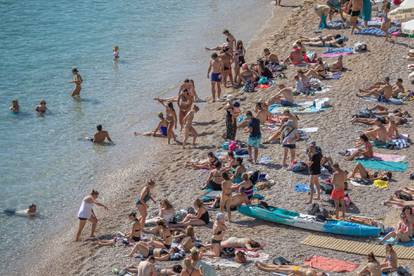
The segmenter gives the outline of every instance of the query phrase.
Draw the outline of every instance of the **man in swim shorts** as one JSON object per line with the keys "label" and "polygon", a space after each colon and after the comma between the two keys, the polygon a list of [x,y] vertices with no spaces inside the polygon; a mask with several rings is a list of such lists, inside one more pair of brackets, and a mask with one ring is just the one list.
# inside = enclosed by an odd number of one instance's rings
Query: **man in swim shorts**
{"label": "man in swim shorts", "polygon": [[335,210],[336,218],[339,219],[339,212],[342,211],[342,218],[345,219],[345,206],[344,202],[345,194],[345,181],[347,177],[347,176],[346,172],[341,169],[338,163],[334,163],[332,167],[333,167],[334,171],[332,179],[332,183],[334,188],[332,191],[331,195],[331,199],[334,200],[335,206]]}
{"label": "man in swim shorts", "polygon": [[97,125],[97,131],[94,135],[94,137],[92,141],[94,143],[103,143],[106,139],[110,142],[112,142],[111,138],[110,137],[108,132],[104,130],[103,131],[102,125]]}
{"label": "man in swim shorts", "polygon": [[185,148],[187,140],[190,135],[193,137],[193,145],[195,145],[198,134],[196,130],[194,129],[193,124],[194,114],[198,112],[199,110],[198,106],[196,105],[193,106],[193,107],[187,114],[184,118],[183,120],[184,124],[183,131],[183,148]]}
{"label": "man in swim shorts", "polygon": [[273,96],[268,100],[267,105],[269,106],[275,103],[281,104],[283,106],[292,106],[294,105],[293,88],[289,87],[286,87],[286,85],[282,83],[278,85],[278,86],[280,90]]}
{"label": "man in swim shorts", "polygon": [[[253,112],[249,111],[246,114],[246,121],[248,128],[249,132],[249,136],[247,144],[248,144],[249,161],[256,163],[257,163],[258,155],[258,150],[260,146],[261,142],[261,137],[260,120],[256,118],[254,118],[252,113]],[[244,124],[240,125],[244,127]]]}
{"label": "man in swim shorts", "polygon": [[355,29],[361,30],[360,29],[357,25],[358,23],[358,17],[360,16],[363,5],[363,0],[350,0],[348,4],[348,10],[350,11],[350,15],[351,17],[350,22],[352,27],[351,34],[353,34]]}
{"label": "man in swim shorts", "polygon": [[[218,99],[220,99],[221,93],[221,85],[220,87],[221,81],[221,76],[223,72],[223,64],[217,53],[213,53],[211,56],[211,61],[210,61],[208,70],[207,77],[211,79],[211,85],[213,101],[214,103],[216,99],[216,89],[217,91],[217,95]],[[210,77],[210,73],[211,71],[211,75]]]}

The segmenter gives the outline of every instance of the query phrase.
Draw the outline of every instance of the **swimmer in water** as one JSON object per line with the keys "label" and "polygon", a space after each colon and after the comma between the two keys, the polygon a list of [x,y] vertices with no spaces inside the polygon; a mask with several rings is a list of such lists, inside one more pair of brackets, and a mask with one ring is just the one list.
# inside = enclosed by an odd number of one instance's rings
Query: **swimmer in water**
{"label": "swimmer in water", "polygon": [[117,61],[119,58],[119,46],[114,46],[113,49],[113,56],[115,61]]}
{"label": "swimmer in water", "polygon": [[73,68],[72,70],[73,78],[71,82],[75,84],[75,86],[74,90],[73,90],[71,95],[72,97],[76,96],[80,96],[81,89],[81,85],[83,81],[83,80],[77,68]]}
{"label": "swimmer in water", "polygon": [[37,207],[35,204],[31,204],[27,209],[23,210],[8,209],[4,210],[4,213],[7,215],[12,216],[12,215],[29,217],[33,217],[37,215]]}
{"label": "swimmer in water", "polygon": [[45,100],[41,100],[39,104],[39,105],[36,106],[35,111],[39,113],[39,114],[43,114],[47,111],[46,102]]}
{"label": "swimmer in water", "polygon": [[135,137],[136,136],[141,135],[145,136],[162,137],[162,138],[167,137],[168,129],[168,122],[164,117],[163,113],[161,111],[158,115],[160,121],[157,126],[155,130],[151,132],[146,132],[141,134],[137,132],[134,132]]}
{"label": "swimmer in water", "polygon": [[113,142],[110,137],[108,132],[104,130],[103,131],[102,125],[97,125],[97,131],[94,135],[94,138],[90,140],[94,143],[103,143],[106,139],[110,142],[113,143]]}
{"label": "swimmer in water", "polygon": [[9,108],[10,111],[14,113],[18,113],[20,108],[19,104],[17,99],[14,99],[12,102],[10,107]]}

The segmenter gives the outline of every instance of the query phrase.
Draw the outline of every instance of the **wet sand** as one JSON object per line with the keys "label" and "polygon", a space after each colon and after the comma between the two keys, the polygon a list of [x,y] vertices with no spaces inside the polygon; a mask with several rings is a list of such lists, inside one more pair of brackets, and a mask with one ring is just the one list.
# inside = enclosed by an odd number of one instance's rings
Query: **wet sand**
{"label": "wet sand", "polygon": [[[202,104],[201,110],[196,116],[196,129],[202,134],[196,147],[184,150],[179,146],[168,146],[160,139],[153,140],[160,148],[161,153],[151,157],[150,164],[133,164],[103,181],[101,192],[110,207],[110,211],[97,210],[97,214],[100,219],[97,235],[103,237],[128,229],[127,214],[134,209],[134,199],[147,179],[154,178],[157,184],[155,191],[156,199],[168,198],[178,210],[191,206],[194,199],[202,194],[201,188],[208,176],[207,171],[195,171],[184,168],[185,162],[194,159],[204,159],[207,152],[219,147],[225,130],[224,117],[225,119],[224,103]],[[360,36],[350,36],[350,29],[336,31],[324,31],[324,33],[339,33],[347,35],[350,39],[346,45],[351,46],[357,41],[363,41],[368,44],[369,52],[350,56],[344,58],[345,67],[349,69],[340,80],[326,82],[332,87],[329,92],[318,97],[328,97],[332,99],[333,108],[321,113],[300,116],[300,127],[319,127],[319,132],[311,134],[311,140],[315,141],[322,147],[324,154],[330,156],[344,168],[349,170],[353,167],[353,162],[347,162],[338,152],[352,146],[354,141],[365,127],[351,124],[350,120],[352,115],[362,108],[375,105],[354,96],[358,89],[389,76],[394,80],[398,77],[402,77],[407,88],[413,88],[408,83],[405,56],[409,49],[403,43],[411,44],[409,39],[397,38],[398,44],[385,43],[383,38]],[[137,260],[124,257],[129,251],[130,247],[99,247],[92,242],[73,243],[72,240],[78,223],[74,219],[72,228],[58,238],[53,238],[44,250],[44,261],[27,269],[28,275],[111,275],[111,268],[137,264]],[[365,261],[366,257],[305,246],[299,243],[311,232],[255,220],[233,212],[233,223],[228,223],[229,230],[226,236],[251,237],[265,244],[264,251],[272,257],[282,256],[300,264],[304,259],[313,255],[319,255],[352,261],[359,263]],[[313,12],[313,1],[286,1],[290,4],[302,4],[299,8],[286,7],[276,9],[274,15],[248,50],[248,61],[253,63],[264,47],[268,47],[280,57],[286,57],[293,43],[300,35],[315,36],[314,32],[319,20]],[[281,167],[282,149],[280,145],[266,145],[261,153],[274,159],[271,165],[255,165],[250,167],[267,173],[276,183],[268,190],[261,191],[269,204],[306,213],[308,194],[294,193],[293,186],[297,181],[305,181],[306,177],[294,174]],[[363,216],[368,216],[394,224],[399,213],[381,203],[397,189],[411,184],[408,179],[409,170],[405,173],[394,173],[394,181],[388,190],[378,190],[373,187],[351,187],[349,194]],[[269,98],[273,91],[269,91],[242,95],[241,108],[242,112],[252,109],[256,100],[263,98]],[[239,269],[221,269],[219,275],[267,275],[250,265]],[[195,234],[204,241],[209,240],[211,235],[211,227],[198,227]],[[410,148],[398,151],[399,155],[406,155],[408,161],[414,160],[414,152]],[[299,159],[306,160],[304,153],[306,142],[298,142]],[[150,204],[149,218],[157,213],[157,206]],[[294,69],[289,67],[287,75],[291,84]],[[413,129],[402,127],[401,132],[413,135]],[[247,140],[247,135],[238,133],[238,140]],[[324,195],[321,204],[331,210]],[[413,113],[414,108],[406,104],[403,108]],[[296,101],[309,99],[301,95]],[[226,91],[237,96],[239,91]],[[84,235],[88,234],[89,226],[85,230]],[[380,150],[389,153],[397,151]],[[324,49],[315,49],[318,53]],[[264,131],[265,137],[270,134]],[[169,263],[158,264],[164,266]]]}

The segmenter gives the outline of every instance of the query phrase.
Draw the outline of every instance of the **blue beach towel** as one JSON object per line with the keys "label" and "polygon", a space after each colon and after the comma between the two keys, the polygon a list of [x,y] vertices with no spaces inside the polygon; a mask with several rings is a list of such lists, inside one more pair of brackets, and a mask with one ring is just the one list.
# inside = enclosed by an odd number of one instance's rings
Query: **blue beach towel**
{"label": "blue beach towel", "polygon": [[[389,244],[402,246],[407,247],[414,247],[414,240],[412,239],[411,241],[407,242],[401,242],[397,241],[393,238],[388,239],[390,240],[384,241],[384,244]],[[379,238],[381,241],[383,237],[381,237]]]}
{"label": "blue beach towel", "polygon": [[[367,35],[383,37],[385,36],[385,32],[380,29],[376,28],[368,28],[357,31],[356,30],[355,34],[360,35]],[[395,27],[390,27],[390,29],[388,31],[389,34],[391,34],[400,30],[399,27],[393,26]]]}
{"label": "blue beach towel", "polygon": [[386,161],[370,159],[357,159],[356,162],[364,166],[365,168],[380,171],[390,171],[403,172],[407,170],[408,168],[408,163],[406,162],[398,162]]}
{"label": "blue beach towel", "polygon": [[336,30],[340,29],[344,29],[346,28],[346,24],[343,21],[339,20],[336,20],[328,22],[326,28],[329,29],[336,29]]}
{"label": "blue beach towel", "polygon": [[300,192],[305,193],[310,191],[309,185],[308,184],[298,183],[295,186],[294,191],[296,192]]}
{"label": "blue beach towel", "polygon": [[323,54],[338,53],[353,53],[353,51],[354,51],[352,47],[344,47],[340,48],[328,48],[325,52],[324,50]]}

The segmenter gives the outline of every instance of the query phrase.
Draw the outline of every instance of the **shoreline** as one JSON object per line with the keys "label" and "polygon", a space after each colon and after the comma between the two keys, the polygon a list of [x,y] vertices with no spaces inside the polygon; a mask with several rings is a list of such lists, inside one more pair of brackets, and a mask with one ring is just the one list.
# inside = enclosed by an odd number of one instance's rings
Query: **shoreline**
{"label": "shoreline", "polygon": [[[123,185],[116,194],[112,194],[113,200],[108,204],[115,209],[106,214],[99,209],[98,215],[101,219],[97,234],[108,234],[121,230],[126,224],[126,215],[132,208],[133,198],[147,178],[155,176],[157,186],[155,190],[157,201],[167,195],[177,208],[189,206],[194,198],[202,194],[201,183],[207,176],[205,172],[188,170],[181,168],[186,160],[204,157],[207,150],[213,149],[221,139],[221,135],[224,130],[223,117],[223,103],[214,103],[203,107],[195,119],[195,128],[201,132],[214,132],[214,134],[200,137],[204,147],[182,150],[180,146],[169,147],[163,143],[159,150],[165,152],[151,160],[152,168],[127,168]],[[371,80],[368,76],[380,76],[391,73],[393,79],[399,74],[386,69],[387,61],[379,59],[376,55],[381,53],[382,41],[376,38],[352,37],[352,43],[357,40],[368,41],[372,52],[347,58],[345,63],[353,70],[346,73],[340,81],[328,83],[333,86],[327,96],[333,98],[334,110],[324,112],[320,114],[300,116],[300,124],[312,127],[318,126],[320,131],[312,136],[329,154],[349,168],[351,164],[345,162],[336,154],[342,145],[351,143],[359,126],[353,126],[347,121],[352,112],[368,104],[354,97],[355,87],[368,84]],[[62,237],[48,247],[58,248],[59,255],[38,265],[31,275],[41,275],[59,273],[65,275],[71,274],[94,275],[110,275],[111,266],[126,266],[137,261],[123,257],[129,249],[98,247],[92,243],[72,243]],[[315,253],[361,263],[366,257],[303,246],[298,242],[311,233],[303,230],[252,220],[235,213],[234,218],[235,223],[231,223],[229,234],[236,236],[252,236],[251,229],[255,228],[255,235],[267,244],[265,251],[273,256],[281,255],[289,259],[301,261]],[[269,21],[269,26],[249,44],[247,58],[249,62],[255,61],[258,52],[267,47],[281,56],[285,56],[296,35],[313,35],[312,27],[316,26],[316,15],[309,13],[311,3],[305,1],[304,8],[297,11],[289,8],[289,12],[276,8]],[[290,198],[286,191],[290,192],[295,180],[304,178],[282,170],[268,171],[267,167],[262,165],[257,167],[269,173],[272,178],[280,181],[268,191],[264,191],[264,195],[274,204],[280,204],[288,209],[306,211],[305,196],[290,193]],[[353,198],[361,210],[361,214],[387,219],[384,214],[388,209],[383,206],[372,208],[381,200],[385,199],[389,193],[379,192],[374,190],[353,189]],[[221,269],[220,275],[269,275],[255,270],[251,267],[240,269]],[[271,155],[274,162],[279,163],[281,150],[278,144],[265,147],[264,155]],[[242,102],[243,112],[250,108],[253,102],[266,95],[262,93],[246,95],[247,100]],[[196,230],[197,235],[204,240],[210,237],[210,229],[203,227]],[[369,66],[371,61],[383,66],[372,66],[356,77],[354,72],[363,65]],[[386,50],[393,54],[399,53],[404,48],[386,44]],[[409,149],[399,151],[412,159],[414,155]],[[407,173],[395,175],[397,180],[407,179]],[[149,216],[156,214],[156,206],[150,205]],[[391,63],[392,68],[399,68],[397,63],[403,59],[400,54],[398,61]],[[279,26],[280,30],[273,29],[272,23],[283,21]],[[303,157],[304,144],[301,143],[299,155]],[[405,184],[400,181],[391,189],[395,189]],[[282,12],[284,17],[276,17]],[[411,135],[413,130],[407,130]],[[413,111],[411,106],[408,110]]]}

